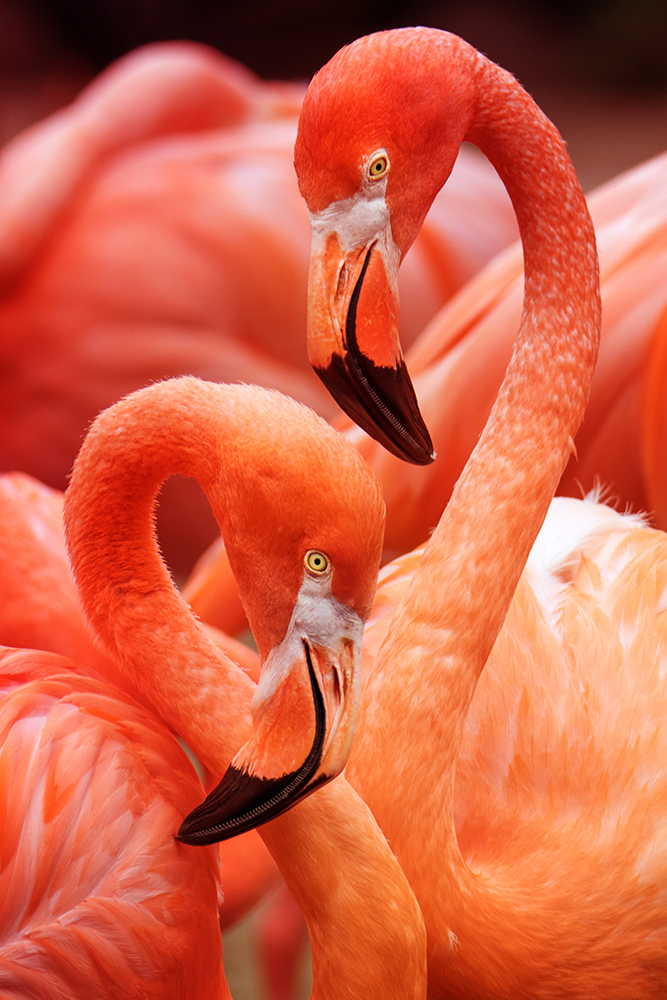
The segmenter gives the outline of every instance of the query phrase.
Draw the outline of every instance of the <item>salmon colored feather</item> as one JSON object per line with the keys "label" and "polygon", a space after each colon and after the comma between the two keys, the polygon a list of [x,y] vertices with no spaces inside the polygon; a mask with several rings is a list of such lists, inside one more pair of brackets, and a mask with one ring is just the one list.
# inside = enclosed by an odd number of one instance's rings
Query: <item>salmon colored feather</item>
{"label": "salmon colored feather", "polygon": [[81,998],[144,997],[227,997],[218,919],[219,873],[215,848],[200,851],[176,843],[172,829],[202,793],[199,780],[177,742],[161,722],[116,687],[87,675],[75,662],[49,652],[3,649],[0,655],[0,805],[2,811],[0,865],[0,992],[7,997]]}
{"label": "salmon colored feather", "polygon": [[[477,685],[464,720],[444,699],[419,700],[431,723],[457,732],[454,774],[446,774],[435,739],[420,741],[412,730],[410,751],[400,755],[392,728],[383,739],[375,726],[389,708],[400,716],[416,694],[404,673],[393,683],[391,650],[397,639],[395,620],[421,563],[423,548],[401,558],[381,570],[375,605],[364,638],[364,685],[358,739],[348,770],[351,781],[368,795],[419,897],[429,932],[429,996],[582,996],[605,993],[612,997],[660,997],[667,968],[667,923],[662,902],[667,871],[663,832],[667,790],[662,771],[666,736],[664,726],[667,631],[667,537],[636,516],[621,515],[594,501],[557,498],[533,547],[505,621]],[[426,659],[430,672],[438,668],[440,656]],[[398,774],[409,772],[412,792]]]}

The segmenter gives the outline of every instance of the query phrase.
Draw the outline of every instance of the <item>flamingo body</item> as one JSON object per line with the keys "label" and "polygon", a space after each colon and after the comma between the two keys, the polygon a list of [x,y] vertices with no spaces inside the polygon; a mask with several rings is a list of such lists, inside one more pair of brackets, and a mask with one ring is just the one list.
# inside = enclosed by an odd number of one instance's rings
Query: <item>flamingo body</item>
{"label": "flamingo body", "polygon": [[[663,778],[667,586],[667,538],[637,517],[619,514],[591,500],[555,499],[535,543],[501,631],[481,675],[464,722],[456,762],[451,815],[461,859],[450,857],[439,816],[447,815],[448,791],[442,777],[437,783],[429,741],[414,740],[405,779],[368,776],[368,762],[377,733],[373,717],[383,681],[382,642],[419,566],[422,548],[383,568],[364,644],[364,686],[358,738],[348,769],[349,779],[376,803],[389,837],[421,901],[429,931],[429,987],[433,996],[577,996],[658,997],[666,970],[664,803],[667,787]],[[432,855],[414,849],[415,830],[426,822],[434,839]],[[400,810],[414,796],[427,809],[431,819]],[[433,715],[433,705],[422,704],[422,712]]]}
{"label": "flamingo body", "polygon": [[112,685],[85,675],[74,662],[51,653],[2,649],[2,675],[0,777],[3,818],[2,825],[0,989],[5,996],[82,997],[229,997],[224,979],[218,912],[219,874],[215,849],[198,851],[176,843],[172,829],[201,796],[200,780],[171,733],[153,716]]}

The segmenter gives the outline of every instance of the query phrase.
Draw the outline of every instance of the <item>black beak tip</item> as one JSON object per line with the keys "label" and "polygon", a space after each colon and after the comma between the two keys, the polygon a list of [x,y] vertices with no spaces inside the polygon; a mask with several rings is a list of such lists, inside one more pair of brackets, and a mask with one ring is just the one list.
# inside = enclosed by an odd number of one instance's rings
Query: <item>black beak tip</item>
{"label": "black beak tip", "polygon": [[345,360],[335,354],[326,369],[314,368],[317,374],[335,400],[353,421],[390,452],[403,461],[422,466],[431,464],[436,457],[431,437],[420,412],[412,383],[404,363],[397,369],[381,368],[364,358],[363,370],[347,354]]}
{"label": "black beak tip", "polygon": [[404,361],[399,356],[397,366],[379,366],[359,346],[356,329],[357,313],[361,291],[373,250],[372,245],[368,251],[360,274],[350,298],[345,324],[345,347],[343,356],[333,355],[326,369],[315,368],[316,372],[344,411],[363,429],[398,458],[416,465],[428,465],[436,458],[431,438],[421,415],[415,391]]}
{"label": "black beak tip", "polygon": [[293,775],[286,775],[279,779],[268,779],[252,775],[230,765],[221,781],[205,800],[184,819],[175,838],[189,845],[206,845],[226,840],[255,827],[277,815],[276,800],[284,801],[285,789],[291,782]]}
{"label": "black beak tip", "polygon": [[202,846],[220,842],[257,827],[287,811],[322,784],[330,780],[334,775],[318,774],[326,732],[326,721],[324,703],[315,675],[308,645],[304,642],[315,712],[315,733],[312,746],[303,764],[294,771],[270,778],[254,775],[231,764],[218,785],[183,821],[175,838],[185,844]]}

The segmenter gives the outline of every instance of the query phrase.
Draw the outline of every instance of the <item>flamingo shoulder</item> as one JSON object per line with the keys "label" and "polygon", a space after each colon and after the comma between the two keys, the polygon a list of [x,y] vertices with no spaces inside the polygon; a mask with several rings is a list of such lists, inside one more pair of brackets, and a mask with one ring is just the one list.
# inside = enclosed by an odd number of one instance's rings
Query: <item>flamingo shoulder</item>
{"label": "flamingo shoulder", "polygon": [[600,503],[557,497],[534,546],[506,620],[472,700],[457,768],[455,803],[458,835],[463,852],[472,868],[508,854],[507,835],[515,851],[563,863],[561,870],[572,870],[572,858],[607,859],[611,866],[651,880],[667,869],[667,848],[661,819],[667,805],[667,779],[663,765],[667,740],[662,723],[667,700],[664,685],[667,663],[667,536],[650,528],[638,515],[621,515]]}
{"label": "flamingo shoulder", "polygon": [[187,849],[172,837],[182,818],[201,796],[201,785],[175,739],[161,723],[123,693],[103,681],[87,677],[73,661],[47,652],[4,649],[0,656],[0,777],[2,813],[0,844],[0,991],[48,997],[127,997],[221,996],[223,979],[218,913],[219,875],[216,851]]}

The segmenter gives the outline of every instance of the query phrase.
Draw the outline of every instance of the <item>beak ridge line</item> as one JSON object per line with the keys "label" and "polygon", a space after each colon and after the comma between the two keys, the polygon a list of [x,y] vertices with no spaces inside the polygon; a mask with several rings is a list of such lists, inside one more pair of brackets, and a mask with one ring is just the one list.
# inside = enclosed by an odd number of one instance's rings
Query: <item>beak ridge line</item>
{"label": "beak ridge line", "polygon": [[[421,415],[412,383],[405,363],[400,355],[396,367],[378,366],[359,349],[356,333],[357,308],[363,283],[375,244],[371,244],[351,296],[345,321],[344,356],[333,355],[326,369],[314,365],[315,371],[339,404],[357,424],[399,458],[417,465],[431,464],[435,457],[431,438]],[[353,395],[350,391],[350,381],[359,391]],[[394,406],[386,401],[392,399],[396,402]]]}

